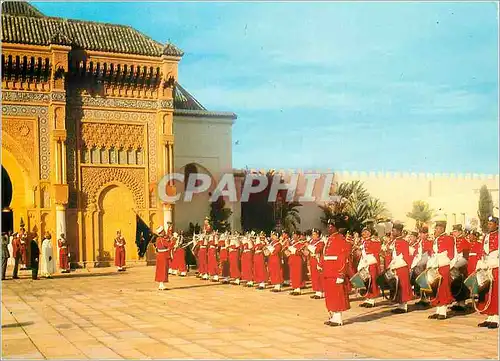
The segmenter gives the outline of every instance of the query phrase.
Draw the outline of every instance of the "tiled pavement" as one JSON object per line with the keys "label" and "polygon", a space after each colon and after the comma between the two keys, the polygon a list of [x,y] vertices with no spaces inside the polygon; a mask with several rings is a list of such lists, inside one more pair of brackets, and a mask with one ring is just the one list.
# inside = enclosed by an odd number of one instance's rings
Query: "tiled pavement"
{"label": "tiled pavement", "polygon": [[193,277],[184,278],[172,277],[167,291],[158,291],[154,282],[154,267],[138,266],[119,274],[111,268],[76,272],[49,280],[31,281],[25,272],[20,280],[9,280],[2,282],[2,357],[19,359],[94,358],[104,359],[133,358],[243,359],[248,358],[274,359],[311,358],[452,358],[473,359],[498,358],[498,331],[475,327],[484,318],[476,314],[454,315],[445,321],[427,320],[428,310],[415,310],[405,315],[395,315],[389,312],[390,306],[386,303],[374,309],[360,308],[352,296],[352,308],[344,314],[346,324],[342,327],[332,328],[322,324],[327,317],[323,300],[310,300],[310,288],[300,297],[289,296],[287,292],[277,294],[236,286],[208,283]]}

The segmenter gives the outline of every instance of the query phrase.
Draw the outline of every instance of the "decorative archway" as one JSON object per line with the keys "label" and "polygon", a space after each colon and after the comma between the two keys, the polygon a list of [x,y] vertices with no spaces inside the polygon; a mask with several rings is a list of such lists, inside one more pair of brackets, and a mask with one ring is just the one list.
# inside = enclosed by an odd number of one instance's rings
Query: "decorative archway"
{"label": "decorative archway", "polygon": [[126,241],[126,258],[129,260],[137,260],[137,252],[135,243],[136,225],[135,211],[136,207],[133,194],[127,186],[119,182],[111,182],[102,187],[97,194],[98,216],[98,238],[95,247],[96,260],[100,266],[108,266],[113,264],[114,257],[115,253],[114,248],[114,241],[118,228],[122,234]]}
{"label": "decorative archway", "polygon": [[[188,230],[190,221],[194,224],[198,223],[202,227],[204,218],[209,215],[209,199],[213,191],[217,185],[216,179],[208,169],[197,163],[189,163],[179,168],[178,173],[184,174],[185,180],[181,187],[177,187],[182,191],[180,200],[176,202],[174,213],[175,225],[177,229],[184,230]],[[184,191],[190,174],[199,173],[208,175],[211,180],[211,184],[208,190],[202,193],[193,195],[191,202],[184,202]]]}

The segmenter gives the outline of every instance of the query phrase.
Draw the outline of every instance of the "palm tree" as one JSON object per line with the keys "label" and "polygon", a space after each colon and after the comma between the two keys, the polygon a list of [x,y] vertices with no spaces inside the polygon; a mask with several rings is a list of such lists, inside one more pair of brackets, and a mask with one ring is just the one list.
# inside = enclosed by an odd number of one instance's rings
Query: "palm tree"
{"label": "palm tree", "polygon": [[413,202],[412,211],[407,213],[407,217],[414,219],[416,222],[416,227],[419,231],[423,225],[431,220],[433,216],[434,212],[426,201],[418,200]]}
{"label": "palm tree", "polygon": [[297,202],[285,202],[283,203],[279,203],[279,217],[278,219],[282,229],[290,234],[294,232],[298,229],[301,222],[299,211],[297,208],[303,206]]}
{"label": "palm tree", "polygon": [[388,215],[387,210],[384,205],[379,199],[372,197],[366,189],[361,181],[353,181],[351,182],[344,182],[339,185],[334,193],[339,198],[320,207],[325,214],[320,218],[324,224],[334,215],[343,215],[348,216],[348,230],[353,231],[359,232],[366,223],[371,222],[375,222],[379,219]]}

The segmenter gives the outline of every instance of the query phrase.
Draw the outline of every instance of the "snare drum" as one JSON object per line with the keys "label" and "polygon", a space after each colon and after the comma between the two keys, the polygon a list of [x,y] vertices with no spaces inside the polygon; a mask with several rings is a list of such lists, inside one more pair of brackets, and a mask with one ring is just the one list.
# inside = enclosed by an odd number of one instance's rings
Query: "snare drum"
{"label": "snare drum", "polygon": [[416,282],[419,287],[421,291],[427,294],[431,294],[436,292],[440,281],[442,277],[439,273],[438,268],[428,268],[423,272],[416,278]]}
{"label": "snare drum", "polygon": [[350,280],[351,283],[354,289],[367,289],[369,285],[371,276],[369,272],[369,271],[364,268],[363,268],[353,276]]}

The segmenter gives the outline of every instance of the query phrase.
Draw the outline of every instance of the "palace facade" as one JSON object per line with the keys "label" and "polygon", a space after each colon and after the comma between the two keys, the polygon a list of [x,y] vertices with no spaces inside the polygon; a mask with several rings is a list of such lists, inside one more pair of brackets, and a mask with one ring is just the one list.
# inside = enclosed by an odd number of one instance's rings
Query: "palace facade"
{"label": "palace facade", "polygon": [[[23,222],[27,231],[42,237],[46,231],[52,232],[54,245],[59,234],[65,233],[70,244],[73,262],[86,266],[109,261],[114,257],[113,244],[117,229],[121,230],[127,242],[127,260],[137,260],[136,221],[138,216],[151,228],[175,222],[178,228],[185,229],[191,219],[200,222],[208,211],[206,199],[201,197],[175,211],[172,204],[161,204],[156,186],[164,174],[172,172],[204,172],[216,178],[220,172],[232,170],[231,147],[232,143],[231,130],[236,117],[234,113],[208,111],[178,83],[178,66],[184,52],[171,43],[161,44],[128,26],[58,18],[46,16],[27,2],[2,2],[2,230],[17,230]],[[205,207],[199,210],[202,201]]]}

